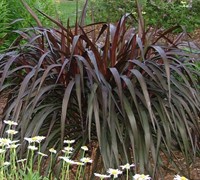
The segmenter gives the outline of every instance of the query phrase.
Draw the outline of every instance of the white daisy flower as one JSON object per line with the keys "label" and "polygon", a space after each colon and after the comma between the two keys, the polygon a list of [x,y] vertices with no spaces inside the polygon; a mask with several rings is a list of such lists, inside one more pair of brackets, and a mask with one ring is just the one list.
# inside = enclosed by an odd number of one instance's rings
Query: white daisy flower
{"label": "white daisy flower", "polygon": [[140,174],[136,174],[133,176],[133,180],[150,180],[152,178],[148,175]]}
{"label": "white daisy flower", "polygon": [[8,162],[5,162],[4,161],[3,166],[8,166],[12,163]]}
{"label": "white daisy flower", "polygon": [[7,145],[6,148],[9,149],[15,149],[21,144],[9,144],[11,145]]}
{"label": "white daisy flower", "polygon": [[18,133],[19,132],[11,129],[10,129],[5,132],[8,134],[14,135]]}
{"label": "white daisy flower", "polygon": [[74,164],[76,163],[72,160],[68,158],[70,157],[66,157],[60,156],[58,157],[66,162],[66,163],[70,164]]}
{"label": "white daisy flower", "polygon": [[43,157],[48,157],[48,155],[41,152],[39,152],[37,153]]}
{"label": "white daisy flower", "polygon": [[32,142],[42,143],[40,142],[46,138],[47,137],[41,136],[36,136],[29,138],[25,137],[24,139],[27,141],[29,142],[27,143],[34,143]]}
{"label": "white daisy flower", "polygon": [[99,179],[110,178],[110,175],[100,174],[98,173],[94,173],[95,176],[101,178]]}
{"label": "white daisy flower", "polygon": [[68,154],[68,155],[74,153],[71,151],[62,150],[62,152]]}
{"label": "white daisy flower", "polygon": [[119,175],[123,173],[123,172],[117,169],[115,169],[109,168],[107,172],[111,175],[113,175],[114,178],[117,178],[118,176]]}
{"label": "white daisy flower", "polygon": [[35,146],[33,146],[29,145],[28,148],[29,149],[33,151],[37,150],[39,149]]}
{"label": "white daisy flower", "polygon": [[130,164],[128,163],[124,165],[119,166],[124,170],[125,169],[129,170],[130,168],[136,166],[134,164]]}
{"label": "white daisy flower", "polygon": [[188,2],[185,1],[181,1],[181,4],[186,4]]}
{"label": "white daisy flower", "polygon": [[11,141],[11,144],[14,144],[19,142],[19,140],[15,140]]}
{"label": "white daisy flower", "polygon": [[18,125],[18,123],[13,121],[8,120],[4,120],[4,123],[10,125],[10,126],[13,125]]}
{"label": "white daisy flower", "polygon": [[21,160],[17,160],[17,163],[25,162],[27,159],[19,159]]}
{"label": "white daisy flower", "polygon": [[73,151],[74,150],[73,147],[64,147],[64,150],[68,152],[69,151]]}
{"label": "white daisy flower", "polygon": [[94,161],[90,158],[88,157],[84,157],[80,159],[81,162],[86,163],[92,163]]}
{"label": "white daisy flower", "polygon": [[54,148],[50,148],[49,151],[50,152],[56,154],[57,152]]}
{"label": "white daisy flower", "polygon": [[0,154],[5,153],[3,152],[7,152],[3,149],[0,149]]}
{"label": "white daisy flower", "polygon": [[33,142],[32,138],[25,137],[24,139],[27,141],[28,141],[29,144]]}
{"label": "white daisy flower", "polygon": [[88,151],[88,147],[86,146],[82,146],[81,149],[85,151]]}
{"label": "white daisy flower", "polygon": [[175,175],[174,179],[172,180],[188,180],[186,177],[178,175]]}
{"label": "white daisy flower", "polygon": [[86,164],[82,162],[74,162],[75,165],[82,166]]}
{"label": "white daisy flower", "polygon": [[76,141],[74,140],[64,140],[64,143],[68,144],[72,144]]}
{"label": "white daisy flower", "polygon": [[5,138],[0,138],[0,146],[3,146],[11,144],[13,142],[9,139]]}

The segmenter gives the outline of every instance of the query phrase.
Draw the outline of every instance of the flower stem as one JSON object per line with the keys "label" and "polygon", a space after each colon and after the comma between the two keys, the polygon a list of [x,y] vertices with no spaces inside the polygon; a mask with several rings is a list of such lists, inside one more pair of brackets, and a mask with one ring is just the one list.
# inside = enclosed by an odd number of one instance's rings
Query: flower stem
{"label": "flower stem", "polygon": [[65,170],[65,163],[63,159],[62,167],[61,178],[63,180],[65,179],[65,173],[64,168]]}
{"label": "flower stem", "polygon": [[47,178],[48,176],[51,180],[52,178],[52,165],[53,157],[53,153],[51,153],[50,159],[50,163],[48,175]]}
{"label": "flower stem", "polygon": [[126,180],[128,180],[129,176],[129,172],[127,168],[126,171],[126,177],[127,175]]}
{"label": "flower stem", "polygon": [[[38,171],[40,174],[40,166],[42,158],[43,157],[38,154]],[[40,152],[40,148],[41,150],[40,146],[41,146],[39,142],[38,152]]]}

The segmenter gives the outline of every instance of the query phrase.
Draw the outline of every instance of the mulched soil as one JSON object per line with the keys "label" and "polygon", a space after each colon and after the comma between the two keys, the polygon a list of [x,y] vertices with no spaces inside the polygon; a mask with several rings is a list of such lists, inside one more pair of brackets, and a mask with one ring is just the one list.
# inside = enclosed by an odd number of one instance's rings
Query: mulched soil
{"label": "mulched soil", "polygon": [[1,129],[2,121],[1,122],[3,110],[5,106],[6,100],[7,102],[7,95],[9,94],[5,93],[1,93],[3,94],[0,93],[0,129]]}
{"label": "mulched soil", "polygon": [[[196,45],[200,48],[200,29],[195,30],[193,33],[189,34],[191,35],[191,38]],[[200,178],[199,177],[199,179],[200,179]]]}

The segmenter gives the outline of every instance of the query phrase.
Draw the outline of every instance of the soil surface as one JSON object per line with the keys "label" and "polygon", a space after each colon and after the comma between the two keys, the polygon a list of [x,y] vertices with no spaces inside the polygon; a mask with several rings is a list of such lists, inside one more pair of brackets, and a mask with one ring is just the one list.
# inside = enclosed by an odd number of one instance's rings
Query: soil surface
{"label": "soil surface", "polygon": [[196,45],[200,48],[200,29],[195,30],[193,33],[189,34],[191,35],[191,38]]}

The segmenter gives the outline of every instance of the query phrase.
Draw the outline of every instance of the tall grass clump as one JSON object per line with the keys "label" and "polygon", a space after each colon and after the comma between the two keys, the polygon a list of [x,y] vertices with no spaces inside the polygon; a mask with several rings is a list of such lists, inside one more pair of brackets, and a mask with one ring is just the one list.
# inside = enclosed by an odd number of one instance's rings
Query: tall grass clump
{"label": "tall grass clump", "polygon": [[[47,28],[39,26],[28,28],[24,31],[18,31],[19,35],[18,40],[10,50],[0,56],[0,92],[10,91],[2,119],[18,122],[20,143],[27,137],[32,137],[37,135],[46,137],[40,147],[42,152],[48,148],[55,147],[59,150],[63,149],[65,139],[76,139],[77,145],[74,156],[78,155],[81,151],[81,146],[92,141],[96,143],[96,159],[102,158],[104,168],[107,169],[111,167],[116,168],[128,162],[134,162],[136,170],[143,173],[150,173],[154,178],[162,176],[160,168],[164,166],[163,158],[176,167],[177,171],[181,172],[182,166],[175,161],[176,157],[175,149],[181,152],[187,164],[188,170],[182,173],[189,174],[189,165],[199,153],[200,124],[199,123],[200,95],[198,83],[199,77],[199,70],[190,56],[178,48],[178,44],[184,33],[173,39],[169,38],[168,34],[179,27],[173,27],[163,32],[157,31],[144,32],[141,10],[138,10],[139,16],[139,25],[138,32],[132,27],[127,26],[127,19],[132,17],[128,14],[123,16],[115,25],[108,23],[102,24],[97,37],[92,29],[96,24],[89,26],[89,34],[87,29],[76,24],[75,28],[65,27],[59,22],[41,12],[47,18],[56,24],[58,28]],[[100,161],[93,161],[93,170],[101,169]],[[26,150],[25,145],[20,149],[21,157]],[[5,131],[4,125],[1,132]],[[65,170],[69,169],[67,165]],[[78,170],[82,171],[80,166]]]}

